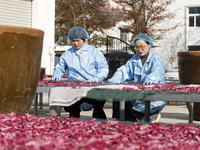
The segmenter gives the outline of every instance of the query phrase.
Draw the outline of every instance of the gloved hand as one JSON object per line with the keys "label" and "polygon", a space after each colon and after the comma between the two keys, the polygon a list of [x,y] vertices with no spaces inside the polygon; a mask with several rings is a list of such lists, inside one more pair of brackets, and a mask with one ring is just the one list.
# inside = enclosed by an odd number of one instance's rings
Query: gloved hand
{"label": "gloved hand", "polygon": [[53,76],[51,80],[58,81],[62,80],[61,79],[61,77],[57,76]]}
{"label": "gloved hand", "polygon": [[157,82],[152,80],[148,80],[144,82],[143,85],[150,85],[157,84]]}
{"label": "gloved hand", "polygon": [[144,82],[143,85],[151,85],[153,83],[149,81],[148,82]]}
{"label": "gloved hand", "polygon": [[114,78],[110,78],[108,81],[108,83],[120,83],[118,79],[117,81],[117,79],[113,77]]}
{"label": "gloved hand", "polygon": [[113,76],[108,80],[108,83],[112,83],[115,84],[113,83],[118,84],[125,81],[120,81],[122,80],[122,76],[120,72],[115,72]]}
{"label": "gloved hand", "polygon": [[87,82],[100,82],[100,79],[98,77],[94,77],[94,78],[87,80]]}

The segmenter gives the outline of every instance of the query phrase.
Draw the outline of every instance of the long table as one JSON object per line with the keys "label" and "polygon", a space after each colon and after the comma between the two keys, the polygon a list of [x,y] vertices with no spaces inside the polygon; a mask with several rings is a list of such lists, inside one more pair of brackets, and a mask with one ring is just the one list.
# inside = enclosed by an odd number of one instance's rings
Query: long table
{"label": "long table", "polygon": [[[140,94],[140,98],[145,101],[145,122],[150,122],[150,101],[155,100],[161,100],[171,102],[189,102],[189,123],[193,123],[193,103],[196,102],[200,102],[200,94],[195,94],[181,93],[172,93],[174,92],[166,93],[153,93],[150,91],[145,93],[142,91],[138,93],[138,91],[125,91],[106,89],[97,89],[93,88],[95,89],[90,90],[85,97],[88,98],[100,100],[113,101],[119,101],[120,103],[120,121],[124,121],[125,119],[125,103],[126,101],[137,100],[136,98],[138,98],[137,94]],[[37,114],[38,100],[38,94],[45,93],[49,93],[51,88],[56,88],[54,87],[37,87],[36,97],[34,101],[34,112],[36,116]],[[63,106],[58,106],[57,109],[57,116],[60,116],[61,108]],[[125,95],[127,96],[122,96]]]}

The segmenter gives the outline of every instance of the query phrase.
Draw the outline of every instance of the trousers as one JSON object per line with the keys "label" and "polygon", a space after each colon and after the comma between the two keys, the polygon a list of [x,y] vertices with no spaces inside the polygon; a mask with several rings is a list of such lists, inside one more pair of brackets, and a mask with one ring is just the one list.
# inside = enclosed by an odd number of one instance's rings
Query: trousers
{"label": "trousers", "polygon": [[[141,123],[145,122],[145,114],[132,109],[132,105],[130,101],[126,102],[125,103],[125,120],[128,121],[135,121],[133,122],[137,121]],[[112,118],[116,118],[119,119],[119,102],[113,102],[113,113]],[[157,116],[159,112],[157,111],[155,112],[150,114],[150,122],[152,122]]]}
{"label": "trousers", "polygon": [[106,119],[106,115],[103,109],[103,107],[106,101],[99,101],[94,99],[82,98],[81,100],[70,106],[66,107],[64,107],[64,110],[67,112],[69,112],[69,117],[71,117],[80,118],[80,114],[81,110],[80,106],[83,102],[87,102],[88,103],[93,104],[93,115],[92,113],[93,118]]}

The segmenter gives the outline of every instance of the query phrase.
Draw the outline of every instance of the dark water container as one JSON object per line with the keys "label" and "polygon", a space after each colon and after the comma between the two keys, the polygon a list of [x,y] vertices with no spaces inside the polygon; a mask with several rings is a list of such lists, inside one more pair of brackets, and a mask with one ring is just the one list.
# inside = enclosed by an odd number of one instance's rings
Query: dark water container
{"label": "dark water container", "polygon": [[43,80],[45,76],[45,73],[46,67],[41,67],[39,80]]}
{"label": "dark water container", "polygon": [[200,84],[200,51],[180,51],[182,52],[178,52],[178,59],[179,77],[179,82],[182,84]]}
{"label": "dark water container", "polygon": [[[183,52],[178,52],[178,59],[179,77],[179,82],[182,84],[200,84],[200,51],[181,51]],[[200,103],[194,103],[193,114],[193,119],[199,121],[200,119]],[[186,104],[189,110],[189,103],[186,103]]]}
{"label": "dark water container", "polygon": [[28,113],[34,98],[36,91],[38,83],[40,71],[42,50],[43,44],[43,40],[44,32],[41,30],[30,28],[20,27],[0,26],[0,113],[9,113],[14,112],[20,115],[26,113]]}

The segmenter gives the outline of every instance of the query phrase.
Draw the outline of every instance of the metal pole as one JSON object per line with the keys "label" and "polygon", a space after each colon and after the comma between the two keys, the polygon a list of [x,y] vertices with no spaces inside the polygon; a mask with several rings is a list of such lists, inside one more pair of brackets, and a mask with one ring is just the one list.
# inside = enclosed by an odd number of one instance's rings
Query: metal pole
{"label": "metal pole", "polygon": [[61,110],[62,106],[57,106],[57,116],[61,116]]}
{"label": "metal pole", "polygon": [[189,109],[188,107],[189,111],[189,123],[192,124],[193,122],[193,111],[194,103],[193,102],[189,102]]}
{"label": "metal pole", "polygon": [[38,116],[38,107],[37,109],[38,105],[38,93],[36,93],[34,101],[34,115]]}
{"label": "metal pole", "polygon": [[108,56],[108,42],[109,38],[108,40],[109,37],[107,35],[106,46],[106,50]]}
{"label": "metal pole", "polygon": [[120,121],[124,121],[125,119],[125,101],[120,101]]}
{"label": "metal pole", "polygon": [[43,109],[43,93],[39,93],[39,109]]}
{"label": "metal pole", "polygon": [[145,122],[148,122],[149,124],[150,120],[150,101],[145,101]]}

